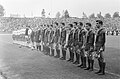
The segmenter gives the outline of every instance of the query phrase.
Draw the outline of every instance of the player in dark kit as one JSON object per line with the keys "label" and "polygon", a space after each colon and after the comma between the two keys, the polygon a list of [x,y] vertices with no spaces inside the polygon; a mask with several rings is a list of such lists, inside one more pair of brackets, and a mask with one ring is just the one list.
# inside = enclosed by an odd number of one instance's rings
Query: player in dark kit
{"label": "player in dark kit", "polygon": [[93,57],[94,47],[94,41],[95,35],[92,29],[91,30],[91,26],[92,28],[91,23],[86,23],[86,28],[87,32],[86,37],[86,43],[85,48],[87,61],[88,63],[88,67],[84,70],[88,70],[93,71],[93,67],[94,61]]}
{"label": "player in dark kit", "polygon": [[57,28],[55,30],[55,44],[56,54],[55,58],[59,58],[60,56],[59,44],[60,34],[60,30],[57,22],[55,22],[55,24]]}
{"label": "player in dark kit", "polygon": [[100,20],[96,20],[96,26],[97,30],[95,42],[95,45],[96,57],[98,60],[99,66],[100,68],[98,72],[96,72],[96,74],[103,75],[105,74],[105,66],[106,64],[103,56],[105,49],[105,40],[106,42],[105,29],[103,27],[103,22]]}
{"label": "player in dark kit", "polygon": [[40,51],[41,51],[41,33],[42,35],[41,31],[42,32],[41,28],[42,30],[41,26],[37,26],[36,29],[35,39],[36,43],[36,49]]}
{"label": "player in dark kit", "polygon": [[49,44],[49,37],[50,31],[50,27],[51,26],[47,25],[47,30],[46,31],[45,38],[46,42],[45,40],[46,46],[46,55],[50,55],[50,51]]}
{"label": "player in dark kit", "polygon": [[28,32],[30,28],[31,30],[30,26],[27,25],[26,27],[25,34],[25,39],[28,45],[30,38],[29,33]]}
{"label": "player in dark kit", "polygon": [[79,38],[78,37],[80,29],[78,29],[78,23],[76,22],[74,22],[74,27],[76,27],[74,33],[74,40],[73,40],[74,42],[73,46],[74,44],[74,51],[76,58],[76,60],[72,63],[75,64],[79,64],[79,54],[77,52],[78,47],[79,49],[79,44],[78,40]]}
{"label": "player in dark kit", "polygon": [[61,23],[62,27],[61,34],[60,40],[61,38],[61,45],[62,49],[61,47],[62,51],[62,57],[59,59],[64,60],[66,60],[66,49],[64,47],[66,43],[66,34],[65,23]]}
{"label": "player in dark kit", "polygon": [[43,50],[41,51],[45,52],[45,44],[44,46],[45,40],[45,30],[46,32],[45,24],[42,30],[42,42]]}
{"label": "player in dark kit", "polygon": [[53,25],[49,25],[51,26],[50,31],[49,41],[50,51],[50,56],[54,56],[54,34],[55,34],[54,30]]}
{"label": "player in dark kit", "polygon": [[[86,68],[86,62],[85,51],[86,37],[86,32],[87,32],[84,27],[81,27],[81,29],[79,35],[79,45],[80,49],[79,47],[80,52],[79,50],[80,53],[79,54],[81,58],[81,63],[82,64],[78,65],[78,67],[85,68]],[[80,23],[81,26],[84,26],[82,25],[84,24]]]}
{"label": "player in dark kit", "polygon": [[[47,27],[44,34],[44,54],[47,55],[48,55],[48,46],[47,48],[48,37],[49,31]],[[46,27],[48,26],[46,25],[45,25]]]}
{"label": "player in dark kit", "polygon": [[84,35],[84,31],[85,32],[83,28],[83,23],[81,22],[79,22],[78,29],[79,29],[78,38],[78,49],[76,50],[78,54],[78,58],[79,56],[81,60],[81,64],[78,64],[78,68],[79,67],[83,66],[83,61],[84,53],[82,49],[83,43],[84,38],[83,40]]}
{"label": "player in dark kit", "polygon": [[73,62],[74,60],[74,59],[73,55],[74,57],[73,53],[74,55],[73,50],[73,39],[74,41],[73,34],[73,30],[74,32],[73,28],[73,24],[69,24],[69,30],[68,34],[69,34],[68,38],[68,42],[66,47],[70,49],[69,50],[70,55],[69,53],[70,57],[67,61]]}

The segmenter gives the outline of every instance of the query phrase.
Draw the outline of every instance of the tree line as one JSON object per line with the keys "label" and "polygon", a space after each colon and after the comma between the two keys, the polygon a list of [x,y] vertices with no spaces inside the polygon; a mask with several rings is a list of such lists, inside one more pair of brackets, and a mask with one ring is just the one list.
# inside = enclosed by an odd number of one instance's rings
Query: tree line
{"label": "tree line", "polygon": [[[88,16],[83,12],[83,17],[81,18],[91,18],[89,19],[93,18],[97,18],[95,17],[100,18],[113,18],[120,17],[119,12],[114,12],[114,14],[112,15],[109,13],[107,13],[103,16],[101,13],[101,12],[97,14],[97,15],[96,17],[94,13],[92,13],[92,14]],[[68,10],[64,10],[62,14],[59,12],[57,12],[55,18],[68,18],[73,16],[70,16]],[[0,7],[0,17],[3,17],[5,14],[5,10],[3,6],[1,4]],[[46,15],[45,9],[43,9],[41,13],[41,16],[45,18],[46,17],[45,13]],[[50,15],[50,14],[51,13],[47,14]]]}

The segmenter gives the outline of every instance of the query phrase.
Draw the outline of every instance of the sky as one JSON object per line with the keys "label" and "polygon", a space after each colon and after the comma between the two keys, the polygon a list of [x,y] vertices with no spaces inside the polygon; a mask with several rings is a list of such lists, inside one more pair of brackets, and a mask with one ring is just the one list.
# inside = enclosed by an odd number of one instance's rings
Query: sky
{"label": "sky", "polygon": [[120,12],[120,0],[0,0],[0,4],[4,7],[5,11],[5,16],[10,16],[10,14],[17,14],[21,15],[21,17],[25,15],[27,17],[40,17],[41,15],[42,8],[43,9],[45,9],[46,15],[47,17],[50,12],[50,17],[55,17],[55,16],[58,11],[62,14],[64,12],[62,11],[67,9],[70,15],[70,16],[75,17],[82,17],[83,12],[87,15],[89,15],[93,13],[97,14],[97,13],[101,12],[102,14],[103,15],[107,13],[109,13],[113,15],[113,13],[117,11]]}

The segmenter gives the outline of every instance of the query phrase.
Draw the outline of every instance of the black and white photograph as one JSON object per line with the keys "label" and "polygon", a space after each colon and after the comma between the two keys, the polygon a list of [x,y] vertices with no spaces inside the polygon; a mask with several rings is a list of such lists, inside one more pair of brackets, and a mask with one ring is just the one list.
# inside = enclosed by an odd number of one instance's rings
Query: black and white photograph
{"label": "black and white photograph", "polygon": [[0,0],[0,79],[120,79],[120,0]]}

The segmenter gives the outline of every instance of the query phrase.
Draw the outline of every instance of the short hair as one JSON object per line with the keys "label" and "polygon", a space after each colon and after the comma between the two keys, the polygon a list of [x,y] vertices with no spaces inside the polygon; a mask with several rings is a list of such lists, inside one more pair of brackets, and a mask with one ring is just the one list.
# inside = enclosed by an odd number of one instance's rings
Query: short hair
{"label": "short hair", "polygon": [[64,26],[65,26],[65,23],[60,23]]}
{"label": "short hair", "polygon": [[91,27],[92,26],[91,23],[87,23],[85,24]]}
{"label": "short hair", "polygon": [[103,25],[103,21],[99,20],[96,20],[96,22],[97,22],[102,25]]}
{"label": "short hair", "polygon": [[76,25],[79,23],[76,22],[72,22]]}
{"label": "short hair", "polygon": [[46,26],[49,27],[49,25]]}
{"label": "short hair", "polygon": [[81,22],[79,22],[80,26],[83,26],[83,23]]}
{"label": "short hair", "polygon": [[50,26],[53,27],[52,23]]}
{"label": "short hair", "polygon": [[30,27],[28,24],[26,27]]}
{"label": "short hair", "polygon": [[56,22],[55,23],[58,27],[58,23]]}
{"label": "short hair", "polygon": [[73,26],[73,24],[67,24],[72,28]]}

